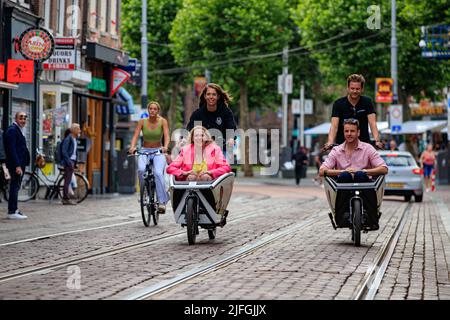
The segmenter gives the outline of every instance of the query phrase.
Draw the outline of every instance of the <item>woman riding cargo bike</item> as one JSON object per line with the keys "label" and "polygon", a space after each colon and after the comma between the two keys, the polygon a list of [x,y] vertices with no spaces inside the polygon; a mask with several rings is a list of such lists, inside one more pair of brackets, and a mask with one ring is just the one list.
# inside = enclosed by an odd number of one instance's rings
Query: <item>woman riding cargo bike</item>
{"label": "woman riding cargo bike", "polygon": [[188,244],[195,244],[198,227],[207,229],[209,238],[214,240],[216,233],[216,227],[225,225],[228,212],[226,208],[231,196],[234,180],[234,174],[230,172],[231,168],[224,156],[221,147],[214,143],[207,129],[201,126],[196,126],[190,131],[189,144],[183,147],[179,155],[167,168],[167,173],[172,175],[170,181],[171,202],[177,223],[187,227]]}
{"label": "woman riding cargo bike", "polygon": [[[143,137],[143,148],[139,149],[138,169],[141,197],[140,196],[141,208],[141,213],[144,221],[144,225],[148,227],[150,220],[150,216],[153,216],[153,223],[158,224],[158,214],[164,214],[169,197],[164,180],[164,171],[166,164],[166,158],[164,154],[168,152],[169,138],[169,126],[167,120],[159,115],[161,107],[158,103],[153,101],[149,103],[147,107],[149,116],[148,118],[139,120],[134,133],[129,150],[129,154],[134,154],[136,150],[136,146],[141,130]],[[152,170],[154,177],[154,188],[147,178],[148,165],[151,160],[153,166]],[[157,198],[158,207],[153,211],[153,206]],[[156,199],[154,196],[156,190]],[[162,143],[163,138],[164,146]]]}

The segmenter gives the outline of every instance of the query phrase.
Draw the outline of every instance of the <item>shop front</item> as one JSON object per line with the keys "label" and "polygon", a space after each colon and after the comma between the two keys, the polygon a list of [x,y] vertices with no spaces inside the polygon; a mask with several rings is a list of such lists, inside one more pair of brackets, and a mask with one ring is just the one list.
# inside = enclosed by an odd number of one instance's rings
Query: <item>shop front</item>
{"label": "shop front", "polygon": [[57,143],[63,140],[65,131],[68,129],[73,121],[72,117],[73,87],[68,84],[41,84],[40,89],[40,96],[39,121],[40,127],[39,138],[39,148],[46,157],[46,165],[43,169],[44,174],[51,178],[55,178],[59,174],[58,165],[54,160],[54,156]]}

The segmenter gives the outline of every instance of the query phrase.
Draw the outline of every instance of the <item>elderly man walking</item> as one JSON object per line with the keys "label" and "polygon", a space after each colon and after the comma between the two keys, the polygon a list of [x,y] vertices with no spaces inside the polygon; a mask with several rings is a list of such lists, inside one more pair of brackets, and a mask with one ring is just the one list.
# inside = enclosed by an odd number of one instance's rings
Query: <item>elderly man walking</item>
{"label": "elderly man walking", "polygon": [[25,219],[28,217],[22,214],[18,209],[18,194],[25,168],[30,164],[30,154],[26,144],[26,140],[24,134],[24,129],[27,120],[27,116],[25,112],[17,112],[15,116],[15,120],[11,126],[4,132],[4,144],[6,156],[6,164],[11,176],[9,200],[8,201],[8,219]]}

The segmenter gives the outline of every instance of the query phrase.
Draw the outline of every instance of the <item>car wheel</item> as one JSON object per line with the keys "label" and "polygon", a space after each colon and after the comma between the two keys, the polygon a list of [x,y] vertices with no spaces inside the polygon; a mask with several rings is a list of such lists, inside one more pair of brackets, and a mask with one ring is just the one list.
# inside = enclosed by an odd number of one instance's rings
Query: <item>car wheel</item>
{"label": "car wheel", "polygon": [[422,202],[423,200],[423,195],[415,195],[415,202]]}
{"label": "car wheel", "polygon": [[405,195],[404,197],[404,201],[407,202],[409,202],[411,199],[411,195]]}

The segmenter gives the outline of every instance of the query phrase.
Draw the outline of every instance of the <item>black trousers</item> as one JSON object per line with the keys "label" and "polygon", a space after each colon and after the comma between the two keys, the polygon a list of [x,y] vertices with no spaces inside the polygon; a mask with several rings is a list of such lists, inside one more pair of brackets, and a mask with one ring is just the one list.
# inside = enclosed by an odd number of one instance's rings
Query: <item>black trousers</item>
{"label": "black trousers", "polygon": [[64,169],[64,182],[63,195],[63,199],[67,200],[68,199],[70,198],[69,193],[69,187],[72,180],[72,174],[73,176],[75,162],[72,161],[72,166],[65,166]]}
{"label": "black trousers", "polygon": [[295,177],[296,183],[298,186],[302,177],[303,171],[303,166],[295,166]]}

